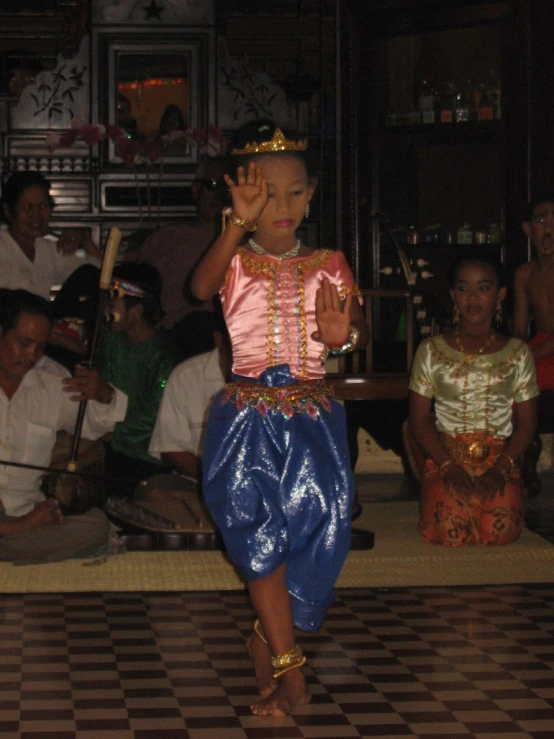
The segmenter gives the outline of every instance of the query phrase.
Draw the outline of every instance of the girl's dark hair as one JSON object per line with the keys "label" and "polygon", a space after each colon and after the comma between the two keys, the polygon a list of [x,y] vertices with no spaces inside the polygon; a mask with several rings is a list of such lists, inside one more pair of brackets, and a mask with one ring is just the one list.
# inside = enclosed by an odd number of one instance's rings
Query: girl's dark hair
{"label": "girl's dark hair", "polygon": [[45,317],[52,324],[53,318],[52,304],[47,300],[42,297],[21,289],[12,290],[3,287],[0,291],[0,327],[5,334],[16,326],[21,315],[36,315]]}
{"label": "girl's dark hair", "polygon": [[113,276],[126,281],[142,289],[150,295],[142,298],[124,295],[124,303],[127,310],[137,304],[143,305],[143,315],[145,319],[149,324],[154,325],[161,320],[163,313],[161,307],[160,299],[162,283],[160,275],[157,269],[153,266],[147,263],[142,263],[134,264],[133,263],[116,266],[113,271]]}
{"label": "girl's dark hair", "polygon": [[48,196],[50,208],[54,209],[54,202],[50,194],[51,184],[42,174],[36,171],[14,172],[2,186],[2,194],[0,200],[0,218],[9,223],[9,217],[5,212],[6,207],[12,214],[25,190],[33,186],[38,186],[45,190]]}
{"label": "girl's dark hair", "polygon": [[500,261],[489,256],[476,254],[475,256],[468,256],[460,257],[454,260],[449,269],[447,277],[448,281],[448,285],[450,288],[454,287],[457,278],[460,271],[465,267],[479,265],[492,270],[495,276],[498,287],[505,287],[507,283],[505,269]]}
{"label": "girl's dark hair", "polygon": [[160,121],[158,135],[165,135],[167,132],[167,127],[168,121],[174,114],[178,119],[178,130],[183,130],[186,128],[184,115],[180,107],[175,104],[169,104],[165,109]]}
{"label": "girl's dark hair", "polygon": [[271,141],[274,135],[276,128],[280,129],[287,140],[296,141],[304,140],[307,136],[277,125],[270,119],[251,121],[235,132],[231,139],[229,150],[230,152],[229,170],[235,175],[238,166],[245,166],[251,161],[260,156],[273,156],[286,155],[291,156],[303,162],[309,178],[316,175],[314,163],[309,144],[305,151],[290,151],[247,154],[236,155],[232,153],[234,149],[243,149],[248,143],[260,143]]}

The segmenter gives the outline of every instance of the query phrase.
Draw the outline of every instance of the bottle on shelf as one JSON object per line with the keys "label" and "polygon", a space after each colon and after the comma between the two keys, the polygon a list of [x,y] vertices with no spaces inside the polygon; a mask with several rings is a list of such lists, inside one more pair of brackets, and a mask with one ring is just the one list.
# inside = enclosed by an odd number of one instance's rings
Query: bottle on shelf
{"label": "bottle on shelf", "polygon": [[431,124],[435,122],[435,118],[437,101],[437,90],[428,79],[422,79],[420,85],[420,91],[418,99],[418,106],[422,124]]}
{"label": "bottle on shelf", "polygon": [[492,244],[502,244],[502,232],[500,226],[496,223],[491,223],[489,229],[489,231],[487,239],[487,243]]}
{"label": "bottle on shelf", "polygon": [[463,94],[462,92],[458,92],[456,96],[456,104],[455,119],[456,123],[469,122],[469,113],[468,96]]}
{"label": "bottle on shelf", "polygon": [[502,118],[501,97],[501,90],[499,78],[495,70],[489,70],[488,79],[488,92],[489,102],[492,109],[492,115],[494,120],[498,120]]}
{"label": "bottle on shelf", "polygon": [[438,245],[441,241],[441,237],[442,229],[440,224],[432,224],[432,225],[425,227],[423,231],[423,243],[430,245]]}
{"label": "bottle on shelf", "polygon": [[409,245],[417,245],[421,243],[421,235],[419,231],[415,225],[411,225],[409,229],[406,238],[406,243]]}
{"label": "bottle on shelf", "polygon": [[489,92],[484,85],[480,97],[480,103],[477,109],[478,116],[478,120],[481,121],[493,120],[493,109],[489,93]]}
{"label": "bottle on shelf", "polygon": [[454,113],[456,106],[456,100],[458,92],[456,86],[451,82],[444,85],[440,95],[440,123],[452,123],[454,120]]}
{"label": "bottle on shelf", "polygon": [[473,244],[473,233],[471,225],[468,223],[464,223],[459,229],[457,233],[457,243],[462,245]]}

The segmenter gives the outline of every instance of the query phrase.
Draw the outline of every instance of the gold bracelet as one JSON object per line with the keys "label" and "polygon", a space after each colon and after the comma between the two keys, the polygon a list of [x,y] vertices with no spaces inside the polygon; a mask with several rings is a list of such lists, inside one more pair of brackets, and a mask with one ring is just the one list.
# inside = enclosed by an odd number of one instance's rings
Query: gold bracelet
{"label": "gold bracelet", "polygon": [[257,228],[257,224],[253,223],[237,214],[233,209],[228,207],[222,210],[222,232],[226,229],[227,221],[243,229],[248,232],[254,232]]}
{"label": "gold bracelet", "polygon": [[359,343],[360,331],[355,326],[350,325],[349,330],[349,336],[347,340],[343,345],[337,346],[328,346],[327,348],[330,354],[337,355],[343,354],[354,351]]}
{"label": "gold bracelet", "polygon": [[506,474],[511,474],[516,467],[516,464],[514,459],[509,455],[505,452],[501,452],[503,453],[499,454],[495,461],[495,465],[497,464],[496,463],[501,457],[505,457],[509,461],[510,465],[510,469],[508,470]]}

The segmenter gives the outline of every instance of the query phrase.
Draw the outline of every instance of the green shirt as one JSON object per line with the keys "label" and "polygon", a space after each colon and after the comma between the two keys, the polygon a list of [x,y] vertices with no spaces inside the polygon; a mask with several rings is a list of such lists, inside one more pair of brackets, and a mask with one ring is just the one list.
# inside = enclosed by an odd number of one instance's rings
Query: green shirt
{"label": "green shirt", "polygon": [[128,407],[125,420],[116,424],[112,436],[111,445],[114,450],[133,458],[158,464],[160,462],[148,454],[148,447],[167,379],[172,370],[182,359],[179,348],[165,332],[155,332],[152,337],[143,343],[132,345],[121,334],[113,333],[107,330],[102,337],[96,361],[96,365],[105,380],[128,395]]}

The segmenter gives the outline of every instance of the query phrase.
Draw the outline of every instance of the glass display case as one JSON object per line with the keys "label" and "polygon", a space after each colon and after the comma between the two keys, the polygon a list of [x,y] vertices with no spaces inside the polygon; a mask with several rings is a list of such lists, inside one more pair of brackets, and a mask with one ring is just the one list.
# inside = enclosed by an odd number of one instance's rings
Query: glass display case
{"label": "glass display case", "polygon": [[[349,2],[341,39],[353,62],[343,78],[345,101],[351,114],[343,119],[343,132],[353,154],[344,174],[345,189],[356,203],[355,212],[346,215],[345,233],[352,239],[352,259],[361,286],[377,288],[405,287],[407,277],[413,288],[429,294],[429,303],[441,321],[451,308],[445,278],[452,259],[465,254],[487,253],[509,265],[520,260],[521,214],[528,192],[528,163],[526,159],[527,116],[524,73],[527,61],[523,2],[384,2],[370,0],[362,11]],[[399,248],[408,261],[402,265]],[[385,317],[384,331],[390,324],[390,317]]]}

